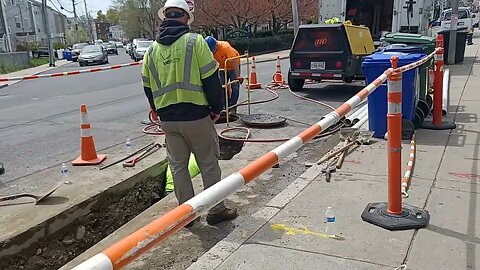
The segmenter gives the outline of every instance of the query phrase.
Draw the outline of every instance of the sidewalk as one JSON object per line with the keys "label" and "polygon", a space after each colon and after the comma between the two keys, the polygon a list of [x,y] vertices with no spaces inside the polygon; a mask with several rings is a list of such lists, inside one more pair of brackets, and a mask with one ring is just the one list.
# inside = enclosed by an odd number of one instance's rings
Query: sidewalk
{"label": "sidewalk", "polygon": [[[47,64],[18,71],[9,73],[7,74],[0,74],[0,78],[15,77],[19,76],[36,75],[41,73],[47,71],[60,67],[69,63],[68,61],[63,59],[64,60],[56,60],[55,65],[57,66],[53,67],[49,67],[49,64]],[[19,82],[20,81],[14,81],[12,82],[6,82],[4,83],[0,82],[0,89]]]}
{"label": "sidewalk", "polygon": [[[387,201],[387,152],[386,141],[378,141],[368,146],[362,146],[347,157],[344,168],[332,176],[332,182],[327,183],[319,167],[314,166],[291,183],[289,187],[271,200],[266,206],[240,225],[228,236],[187,269],[376,269],[395,269],[405,263],[406,269],[423,270],[452,269],[480,269],[480,221],[480,213],[478,181],[480,175],[478,167],[480,158],[480,124],[478,120],[480,97],[478,89],[480,77],[479,45],[467,46],[464,65],[448,66],[452,73],[450,114],[446,121],[456,121],[458,129],[451,131],[437,131],[419,130],[417,134],[417,160],[409,198],[404,199],[404,203],[427,209],[431,215],[429,225],[426,229],[391,232],[362,221],[361,214],[368,203]],[[329,206],[333,206],[336,212],[337,223],[337,233],[343,237],[343,241],[323,237],[324,224],[324,210]],[[406,167],[409,151],[409,142],[403,145],[403,168]]]}
{"label": "sidewalk", "polygon": [[284,50],[276,52],[269,53],[257,55],[253,57],[255,57],[255,62],[257,63],[261,63],[265,62],[274,61],[277,59],[277,55],[278,57],[279,55],[280,59],[285,59],[289,58],[290,52],[289,48],[288,50]]}

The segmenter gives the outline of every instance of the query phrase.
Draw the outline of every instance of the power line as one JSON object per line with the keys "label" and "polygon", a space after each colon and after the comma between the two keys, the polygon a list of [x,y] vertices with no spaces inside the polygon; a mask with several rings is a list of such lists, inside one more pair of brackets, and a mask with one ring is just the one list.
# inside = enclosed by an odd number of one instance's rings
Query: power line
{"label": "power line", "polygon": [[59,1],[61,0],[56,0],[58,4],[59,4],[61,9],[69,13],[73,13],[73,11],[71,11],[65,8],[65,5],[61,2]]}

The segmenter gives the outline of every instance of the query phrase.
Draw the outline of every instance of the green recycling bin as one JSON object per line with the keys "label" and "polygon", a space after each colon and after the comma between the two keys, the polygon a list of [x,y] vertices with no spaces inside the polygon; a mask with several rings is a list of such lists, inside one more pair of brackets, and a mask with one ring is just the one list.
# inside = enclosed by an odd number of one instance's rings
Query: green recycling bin
{"label": "green recycling bin", "polygon": [[[392,44],[405,44],[414,47],[418,47],[422,48],[423,52],[428,55],[435,51],[436,43],[435,38],[418,34],[398,33],[389,33],[384,36],[381,39],[382,42]],[[433,57],[432,59],[419,67],[420,76],[420,80],[419,99],[426,101],[430,107],[432,105],[433,101],[430,95],[428,95],[429,79],[429,69],[434,63]]]}

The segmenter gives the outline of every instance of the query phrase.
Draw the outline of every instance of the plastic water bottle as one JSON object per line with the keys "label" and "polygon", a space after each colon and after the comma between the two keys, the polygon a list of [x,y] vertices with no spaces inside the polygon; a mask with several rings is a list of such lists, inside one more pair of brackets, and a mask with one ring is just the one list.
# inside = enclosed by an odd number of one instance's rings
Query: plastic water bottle
{"label": "plastic water bottle", "polygon": [[325,235],[332,236],[336,235],[336,223],[335,225],[336,220],[335,213],[332,207],[328,207],[325,213],[326,223]]}
{"label": "plastic water bottle", "polygon": [[133,152],[133,148],[131,140],[128,137],[125,145],[125,147],[126,151],[128,155],[132,154]]}
{"label": "plastic water bottle", "polygon": [[65,184],[72,184],[72,183],[69,179],[70,173],[68,168],[66,164],[64,163],[62,163],[61,172]]}

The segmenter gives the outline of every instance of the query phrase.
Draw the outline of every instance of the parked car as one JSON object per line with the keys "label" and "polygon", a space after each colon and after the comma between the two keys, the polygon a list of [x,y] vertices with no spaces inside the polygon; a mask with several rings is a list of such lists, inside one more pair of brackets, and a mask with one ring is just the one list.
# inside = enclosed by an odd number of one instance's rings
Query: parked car
{"label": "parked car", "polygon": [[72,49],[72,60],[73,62],[77,62],[78,60],[78,56],[79,56],[82,49],[88,45],[87,43],[76,43],[78,44],[73,44]]}
{"label": "parked car", "polygon": [[78,61],[80,66],[83,66],[91,64],[104,64],[108,63],[108,54],[106,50],[100,45],[89,45],[85,47],[84,47],[78,57]]}
{"label": "parked car", "polygon": [[152,40],[146,40],[148,41],[140,40],[142,41],[138,41],[136,47],[134,51],[133,56],[134,61],[139,61],[143,59],[144,55],[150,46],[153,42]]}
{"label": "parked car", "polygon": [[108,54],[114,54],[118,55],[118,50],[115,42],[108,42],[110,43],[106,44],[105,48],[106,48]]}
{"label": "parked car", "polygon": [[123,43],[119,41],[119,42],[114,43],[117,45],[117,48],[124,48],[124,44]]}
{"label": "parked car", "polygon": [[[32,55],[34,58],[47,57],[49,56],[48,49],[48,47],[38,47],[38,48],[32,51]],[[52,51],[54,54],[55,58],[58,58],[58,52],[52,49]]]}

